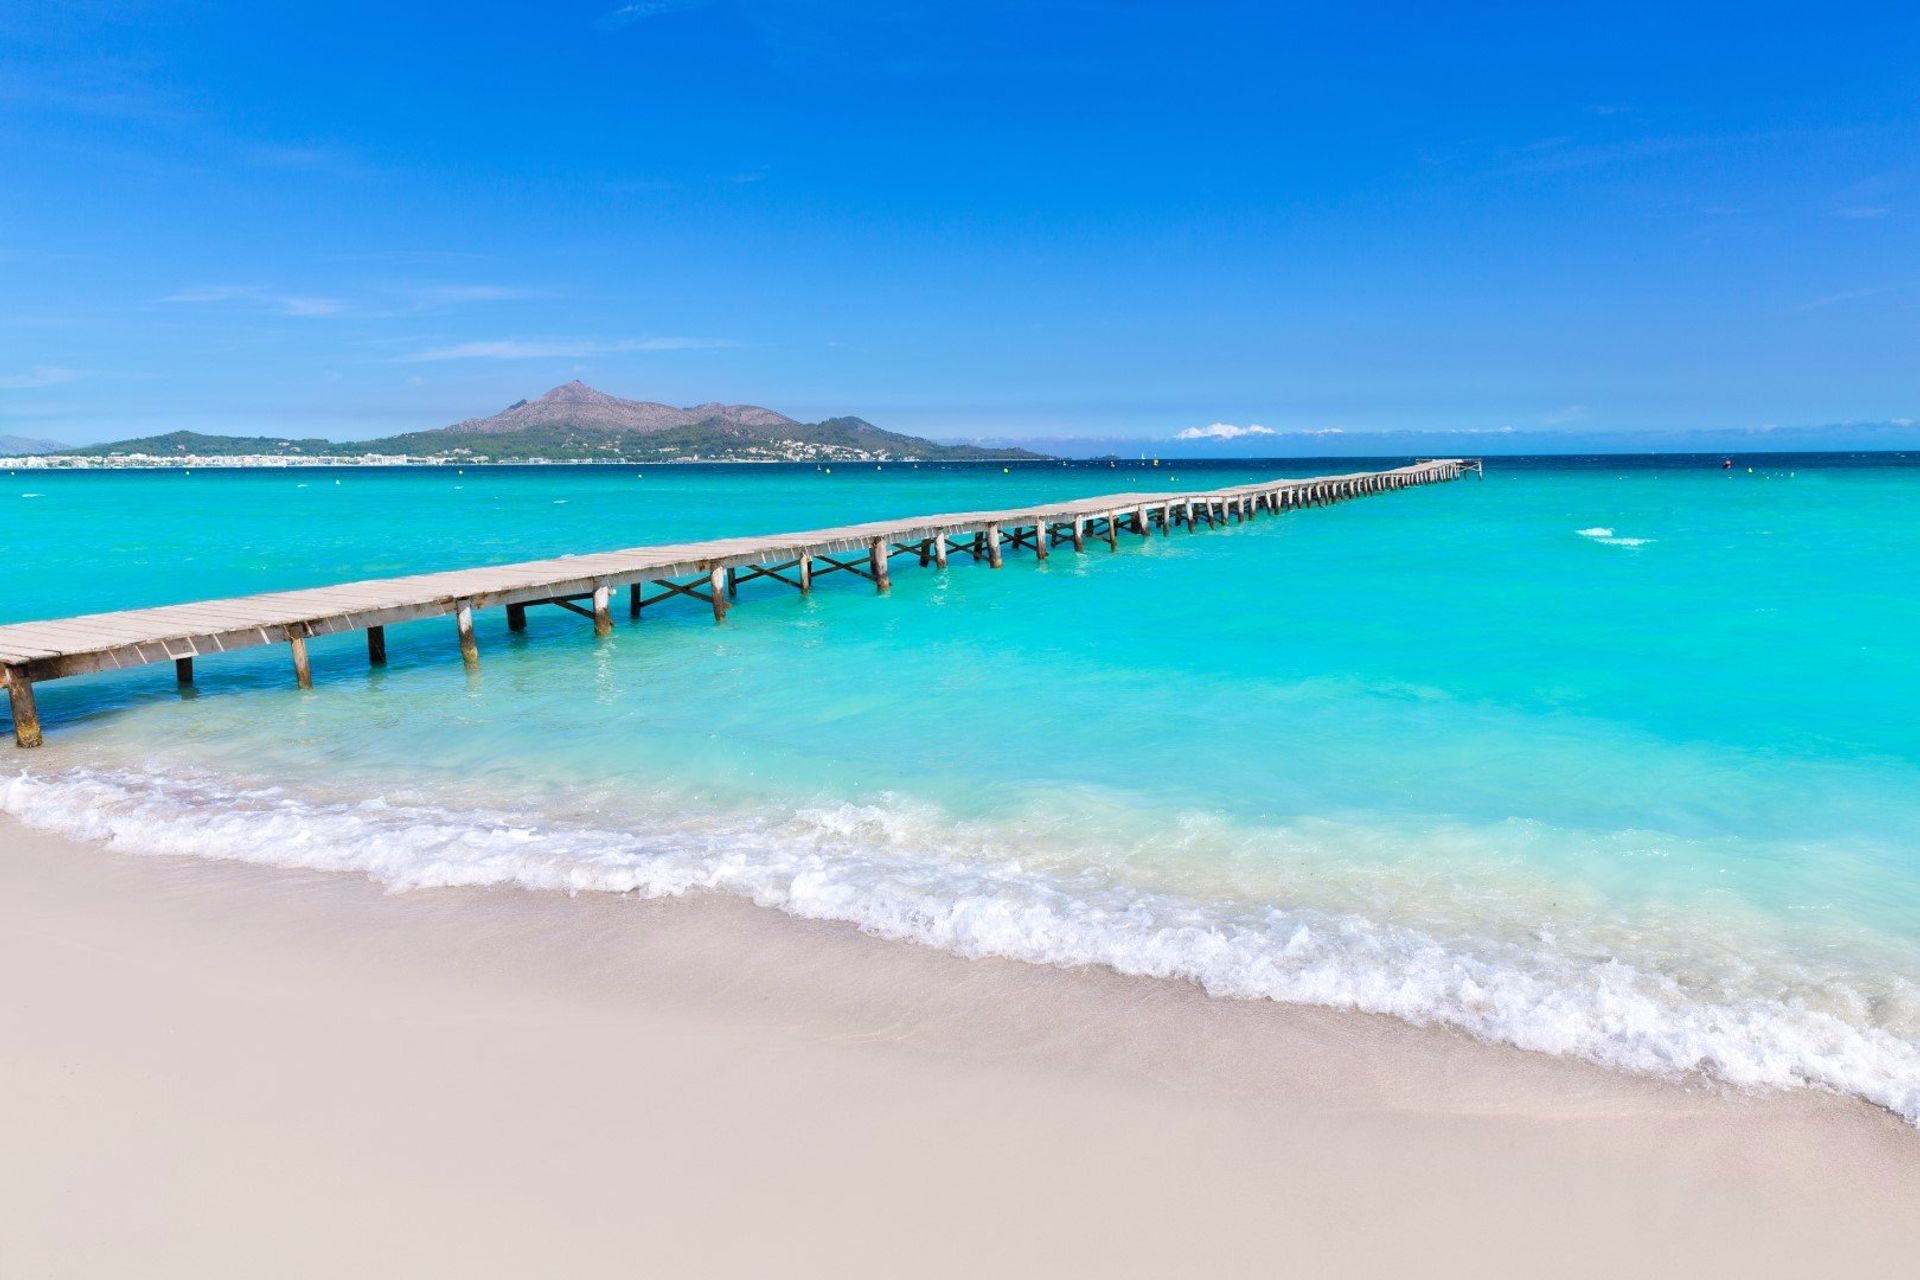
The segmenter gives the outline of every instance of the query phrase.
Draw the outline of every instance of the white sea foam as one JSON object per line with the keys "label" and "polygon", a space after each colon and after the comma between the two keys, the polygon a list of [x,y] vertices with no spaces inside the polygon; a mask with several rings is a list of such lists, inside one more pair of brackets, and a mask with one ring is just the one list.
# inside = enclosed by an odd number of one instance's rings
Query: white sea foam
{"label": "white sea foam", "polygon": [[1653,539],[1639,537],[1617,536],[1613,528],[1596,526],[1577,530],[1577,534],[1605,545],[1636,547],[1648,545]]}
{"label": "white sea foam", "polygon": [[1103,965],[1124,973],[1193,981],[1214,995],[1358,1009],[1454,1027],[1493,1041],[1663,1076],[1698,1071],[1739,1086],[1820,1086],[1857,1095],[1920,1125],[1920,1045],[1883,1027],[1857,1024],[1761,983],[1745,996],[1702,997],[1668,975],[1560,945],[1547,929],[1523,943],[1428,932],[1355,914],[1189,898],[1140,888],[1101,870],[1052,871],[909,806],[833,804],[778,813],[657,815],[620,830],[554,822],[521,813],[308,797],[277,787],[245,786],[215,775],[76,769],[0,779],[0,808],[33,826],[134,853],[197,856],[279,866],[361,873],[394,889],[487,885],[664,896],[721,891],[805,917],[851,922],[876,935],[940,947],[965,956],[999,956],[1062,966]]}

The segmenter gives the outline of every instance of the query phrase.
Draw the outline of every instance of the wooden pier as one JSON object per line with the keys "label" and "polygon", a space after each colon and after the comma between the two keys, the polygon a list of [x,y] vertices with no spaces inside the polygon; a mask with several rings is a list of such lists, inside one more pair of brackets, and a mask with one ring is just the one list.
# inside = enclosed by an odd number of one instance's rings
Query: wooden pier
{"label": "wooden pier", "polygon": [[310,688],[309,639],[349,631],[365,632],[370,663],[384,663],[386,625],[452,615],[461,656],[470,667],[481,661],[472,621],[476,610],[503,606],[510,629],[522,630],[529,605],[553,605],[591,620],[597,636],[612,633],[615,595],[624,592],[630,617],[673,597],[689,597],[710,605],[716,621],[724,619],[741,584],[766,578],[806,593],[823,573],[846,572],[868,579],[883,593],[890,585],[890,563],[899,556],[944,569],[955,552],[999,569],[1007,552],[1025,547],[1042,561],[1061,544],[1083,554],[1090,539],[1116,550],[1122,533],[1147,537],[1248,519],[1446,480],[1480,469],[1479,462],[1450,458],[1377,472],[1272,481],[1201,492],[1119,494],[1009,510],[940,514],[803,532],[665,545],[0,626],[0,682],[7,688],[17,745],[34,748],[43,741],[33,693],[35,682],[170,661],[181,686],[192,684],[197,657],[266,645],[287,644],[298,686]]}

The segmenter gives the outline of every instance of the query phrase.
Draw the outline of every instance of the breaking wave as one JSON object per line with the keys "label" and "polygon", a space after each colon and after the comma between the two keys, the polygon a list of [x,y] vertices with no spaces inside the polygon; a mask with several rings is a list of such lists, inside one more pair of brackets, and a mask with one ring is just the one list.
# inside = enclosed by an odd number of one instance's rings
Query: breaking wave
{"label": "breaking wave", "polygon": [[921,943],[970,957],[995,956],[1059,966],[1101,965],[1126,974],[1193,981],[1213,995],[1355,1009],[1456,1028],[1484,1039],[1667,1077],[1695,1071],[1740,1087],[1822,1087],[1856,1095],[1920,1124],[1920,1038],[1844,1010],[1874,1008],[1872,997],[1823,1005],[1809,994],[1833,990],[1832,974],[1806,976],[1804,989],[1751,967],[1691,982],[1544,929],[1498,938],[1426,930],[1360,913],[1209,897],[1141,886],[1108,867],[1056,867],[1008,826],[984,830],[907,802],[833,803],[756,812],[659,812],[616,828],[515,812],[314,796],[211,774],[84,768],[0,779],[0,809],[46,831],[136,854],[180,855],[364,875],[392,889],[485,885],[667,897],[705,892],[731,894],[802,917],[849,922],[877,936]]}

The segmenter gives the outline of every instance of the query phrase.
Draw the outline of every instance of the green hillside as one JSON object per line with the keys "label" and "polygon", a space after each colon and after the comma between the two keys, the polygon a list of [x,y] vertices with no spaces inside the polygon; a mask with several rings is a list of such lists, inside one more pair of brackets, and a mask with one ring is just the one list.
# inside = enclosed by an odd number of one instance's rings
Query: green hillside
{"label": "green hillside", "polygon": [[238,437],[214,435],[188,431],[177,432],[62,450],[62,456],[107,457],[132,455],[225,457],[251,455],[314,456],[363,451],[358,445],[341,445],[315,438],[296,440],[267,437]]}

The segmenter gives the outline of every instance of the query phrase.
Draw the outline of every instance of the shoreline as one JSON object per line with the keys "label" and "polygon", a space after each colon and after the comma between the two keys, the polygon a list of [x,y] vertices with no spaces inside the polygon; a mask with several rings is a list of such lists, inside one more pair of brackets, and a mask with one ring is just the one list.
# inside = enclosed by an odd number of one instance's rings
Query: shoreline
{"label": "shoreline", "polygon": [[357,877],[108,852],[0,820],[0,936],[12,982],[4,999],[8,1155],[0,1254],[25,1274],[333,1274],[372,1271],[742,1274],[793,1269],[794,1244],[822,1271],[1045,1272],[1247,1271],[1263,1255],[1335,1273],[1410,1267],[1441,1274],[1747,1271],[1896,1273],[1919,1244],[1920,1135],[1887,1111],[1815,1090],[1757,1095],[1631,1076],[1364,1014],[1211,998],[1186,983],[958,957],[714,896],[653,901],[496,888],[390,892]]}

